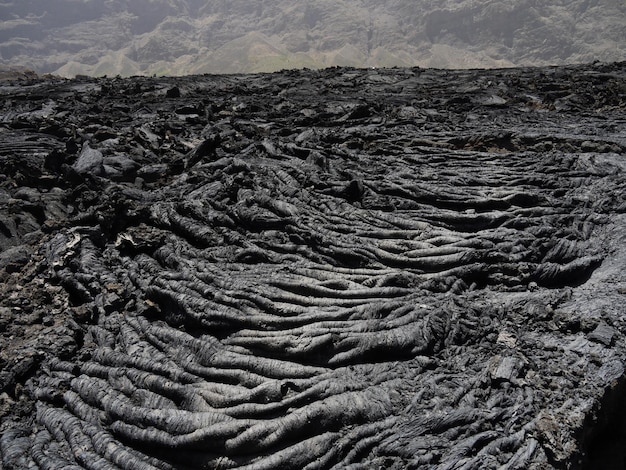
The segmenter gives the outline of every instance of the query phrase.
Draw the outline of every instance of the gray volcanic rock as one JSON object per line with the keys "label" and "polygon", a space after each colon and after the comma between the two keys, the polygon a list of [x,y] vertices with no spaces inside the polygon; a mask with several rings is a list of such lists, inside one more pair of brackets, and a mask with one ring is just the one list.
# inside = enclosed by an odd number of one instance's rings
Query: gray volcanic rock
{"label": "gray volcanic rock", "polygon": [[101,177],[104,170],[103,166],[104,160],[103,154],[98,150],[90,148],[88,143],[86,143],[76,162],[71,167],[80,174],[92,174]]}
{"label": "gray volcanic rock", "polygon": [[3,468],[283,469],[343,468],[613,468],[624,459],[623,435],[626,355],[626,177],[626,62],[586,66],[459,71],[339,68],[250,75],[117,79],[15,77],[0,85],[0,334],[0,461]]}
{"label": "gray volcanic rock", "polygon": [[0,63],[27,66],[41,73],[51,72],[65,76],[81,74],[112,75],[262,72],[304,67],[315,68],[331,66],[420,66],[458,68],[555,64],[623,60],[626,47],[626,5],[620,0],[576,0],[543,2],[529,1],[503,2],[495,0],[395,1],[379,2],[371,0],[316,1],[256,0],[215,1],[179,0],[89,1],[56,0],[44,2],[13,1],[0,3]]}

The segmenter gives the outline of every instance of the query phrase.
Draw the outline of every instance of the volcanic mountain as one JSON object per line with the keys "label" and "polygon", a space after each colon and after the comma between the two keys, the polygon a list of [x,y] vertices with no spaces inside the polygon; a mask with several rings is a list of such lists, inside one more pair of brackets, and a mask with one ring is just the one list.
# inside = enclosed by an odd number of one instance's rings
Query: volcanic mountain
{"label": "volcanic mountain", "polygon": [[55,73],[63,76],[88,75],[178,75],[211,73],[263,72],[305,67],[314,68],[333,66],[411,66],[455,68],[537,65],[623,60],[626,43],[626,4],[620,0],[563,0],[547,2],[532,0],[505,2],[497,0],[396,0],[381,2],[370,0],[311,1],[263,0],[204,1],[193,0],[51,0],[44,2],[12,1],[0,3],[0,64],[26,66],[40,73]]}

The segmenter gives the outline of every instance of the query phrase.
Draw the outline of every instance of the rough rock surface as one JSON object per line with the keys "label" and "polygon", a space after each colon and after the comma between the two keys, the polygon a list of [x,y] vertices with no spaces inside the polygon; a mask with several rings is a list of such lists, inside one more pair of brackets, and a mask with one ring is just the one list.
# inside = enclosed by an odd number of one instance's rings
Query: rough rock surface
{"label": "rough rock surface", "polygon": [[622,459],[619,429],[625,388],[626,200],[626,63],[574,67],[469,71],[331,69],[258,75],[76,80],[22,78],[0,84],[0,306],[1,467],[5,468],[176,468],[456,468],[603,468]]}

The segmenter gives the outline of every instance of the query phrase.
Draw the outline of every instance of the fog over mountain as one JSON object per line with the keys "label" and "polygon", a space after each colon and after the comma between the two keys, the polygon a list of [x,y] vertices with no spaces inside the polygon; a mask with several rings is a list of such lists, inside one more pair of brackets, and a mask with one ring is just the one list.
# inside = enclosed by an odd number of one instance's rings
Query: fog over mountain
{"label": "fog over mountain", "polygon": [[37,1],[20,0],[0,3],[0,64],[26,66],[39,72],[73,76],[77,74],[103,75],[168,74],[259,72],[306,67],[314,68],[338,65],[359,66],[412,66],[454,68],[541,65],[624,60],[626,47],[626,3],[622,0],[525,0],[504,2],[499,0],[394,0],[382,2],[371,0],[317,0],[313,1],[261,0],[57,0]]}

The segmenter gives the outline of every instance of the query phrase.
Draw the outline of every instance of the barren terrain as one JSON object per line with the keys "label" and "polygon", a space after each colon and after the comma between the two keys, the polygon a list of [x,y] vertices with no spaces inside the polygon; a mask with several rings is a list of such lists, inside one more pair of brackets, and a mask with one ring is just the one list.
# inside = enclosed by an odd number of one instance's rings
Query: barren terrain
{"label": "barren terrain", "polygon": [[443,68],[481,68],[570,64],[600,61],[626,60],[626,3],[622,0],[519,0],[512,2],[497,0],[351,0],[106,0],[63,0],[31,1],[0,1],[0,64],[25,66],[39,73],[50,73],[70,77],[80,74],[93,76],[172,75],[267,72],[306,67],[315,69],[333,66],[413,66]]}
{"label": "barren terrain", "polygon": [[623,463],[626,273],[626,63],[582,66],[456,71],[336,68],[253,75],[210,75],[175,78],[75,79],[7,76],[0,85],[0,455],[2,468],[131,468],[135,469],[234,468],[432,468],[620,468]]}

